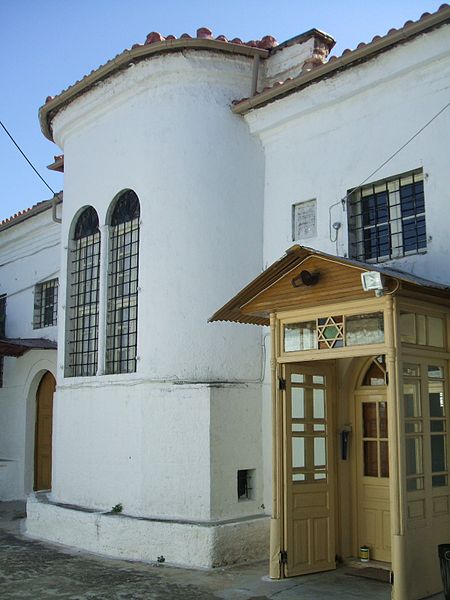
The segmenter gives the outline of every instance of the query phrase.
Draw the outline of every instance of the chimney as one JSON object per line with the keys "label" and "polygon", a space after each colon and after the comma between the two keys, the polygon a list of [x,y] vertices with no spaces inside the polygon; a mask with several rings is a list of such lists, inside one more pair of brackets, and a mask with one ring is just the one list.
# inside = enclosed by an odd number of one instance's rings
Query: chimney
{"label": "chimney", "polygon": [[265,61],[264,72],[264,80],[261,88],[267,86],[271,86],[278,81],[284,81],[289,78],[294,78],[319,66],[325,62],[331,50],[335,44],[335,40],[327,34],[316,29],[312,29],[282,43],[271,50],[269,58]]}

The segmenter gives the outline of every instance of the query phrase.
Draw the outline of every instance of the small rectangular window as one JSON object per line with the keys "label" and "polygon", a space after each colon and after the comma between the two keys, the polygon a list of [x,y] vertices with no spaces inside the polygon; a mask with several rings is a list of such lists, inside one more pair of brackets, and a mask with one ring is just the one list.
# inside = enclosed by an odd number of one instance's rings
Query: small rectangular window
{"label": "small rectangular window", "polygon": [[293,241],[301,241],[315,237],[317,234],[317,215],[316,200],[314,199],[308,201],[297,203],[292,206],[292,237]]}
{"label": "small rectangular window", "polygon": [[58,290],[58,279],[52,279],[36,285],[35,287],[33,328],[37,329],[55,325],[57,324],[57,312]]}
{"label": "small rectangular window", "polygon": [[238,500],[240,501],[254,498],[254,483],[255,469],[248,469],[244,470],[237,470],[237,492]]}
{"label": "small rectangular window", "polygon": [[349,192],[349,217],[350,257],[359,260],[373,262],[398,258],[425,250],[427,245],[425,221],[424,178],[422,170],[417,170],[392,178],[370,184]]}
{"label": "small rectangular window", "polygon": [[438,348],[445,348],[445,323],[443,317],[436,317],[410,312],[401,312],[399,322],[401,342],[404,343],[426,346],[426,345]]}

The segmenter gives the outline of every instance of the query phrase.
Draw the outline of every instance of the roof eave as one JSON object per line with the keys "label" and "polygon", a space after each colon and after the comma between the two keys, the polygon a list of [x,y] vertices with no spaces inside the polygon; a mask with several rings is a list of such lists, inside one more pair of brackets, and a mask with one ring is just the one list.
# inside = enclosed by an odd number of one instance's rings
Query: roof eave
{"label": "roof eave", "polygon": [[132,62],[136,62],[156,54],[187,49],[216,51],[252,57],[257,56],[265,59],[269,54],[269,50],[234,43],[215,40],[193,38],[195,39],[184,39],[168,40],[140,46],[130,50],[126,50],[67,89],[44,104],[39,110],[39,118],[41,129],[47,139],[54,142],[51,124],[53,118],[58,111],[100,81],[106,78],[115,72],[126,67]]}
{"label": "roof eave", "polygon": [[28,219],[46,211],[53,208],[53,206],[62,203],[63,199],[63,195],[61,191],[60,193],[55,194],[54,198],[41,202],[32,208],[24,211],[20,214],[14,215],[4,221],[0,223],[0,232],[5,230],[22,222]]}
{"label": "roof eave", "polygon": [[295,78],[250,98],[241,101],[234,105],[232,109],[235,114],[244,114],[253,109],[259,108],[285,96],[300,90],[309,85],[324,78],[332,76],[339,71],[372,58],[376,55],[427,31],[450,22],[450,6],[405,27],[396,32],[391,33],[358,49],[349,52],[314,69],[306,74],[302,74]]}
{"label": "roof eave", "polygon": [[403,285],[417,291],[426,290],[427,294],[444,298],[450,303],[450,287],[433,281],[415,277],[414,275],[377,264],[371,264],[332,255],[310,248],[298,245],[294,245],[288,249],[284,255],[260,274],[210,317],[209,322],[220,321],[245,323],[259,325],[267,325],[269,321],[269,314],[244,312],[243,308],[247,305],[265,290],[274,285],[291,271],[296,268],[307,258],[314,256],[352,268],[362,271],[374,270],[399,283],[394,293],[398,293]]}

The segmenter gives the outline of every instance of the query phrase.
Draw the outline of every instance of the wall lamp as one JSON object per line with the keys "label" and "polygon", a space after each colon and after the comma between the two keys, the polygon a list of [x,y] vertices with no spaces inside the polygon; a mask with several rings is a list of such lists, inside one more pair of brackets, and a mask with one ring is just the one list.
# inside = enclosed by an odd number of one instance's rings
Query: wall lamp
{"label": "wall lamp", "polygon": [[380,272],[374,271],[369,271],[361,273],[361,279],[363,291],[374,291],[376,296],[379,297],[384,295],[384,279]]}
{"label": "wall lamp", "polygon": [[299,275],[292,279],[292,283],[293,287],[300,287],[301,285],[310,286],[315,285],[319,280],[320,276],[320,272],[314,272],[312,273],[306,270],[302,270]]}

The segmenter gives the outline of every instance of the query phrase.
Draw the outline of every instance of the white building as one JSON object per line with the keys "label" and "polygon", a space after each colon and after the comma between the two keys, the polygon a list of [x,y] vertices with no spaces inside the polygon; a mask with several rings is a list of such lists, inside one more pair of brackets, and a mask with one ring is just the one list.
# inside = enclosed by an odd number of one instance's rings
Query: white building
{"label": "white building", "polygon": [[49,408],[55,385],[56,369],[57,308],[60,243],[60,224],[52,219],[58,219],[59,202],[45,201],[0,224],[0,403],[1,409],[0,432],[0,500],[23,498],[37,488],[47,487],[51,482],[51,416]]}
{"label": "white building", "polygon": [[[445,208],[449,179],[449,137],[450,10],[447,6],[329,61],[333,38],[315,29],[277,46],[273,37],[246,44],[200,29],[196,38],[149,35],[144,45],[135,45],[46,103],[40,110],[41,128],[64,151],[65,177],[62,223],[51,226],[61,237],[60,288],[51,490],[29,496],[27,527],[30,535],[118,556],[150,560],[162,555],[171,563],[205,567],[270,556],[273,578],[335,568],[335,554],[346,560],[367,543],[374,557],[392,566],[395,599],[422,598],[441,589],[435,547],[450,537],[450,489],[448,483],[448,316],[450,275]],[[30,490],[31,472],[18,448],[4,451],[25,473],[26,485],[13,488],[19,496]],[[376,298],[361,289],[360,274],[379,271],[383,262]],[[294,242],[313,247],[315,252],[297,247],[246,286]],[[21,222],[0,235],[20,235]],[[252,324],[272,324],[271,333]]]}

